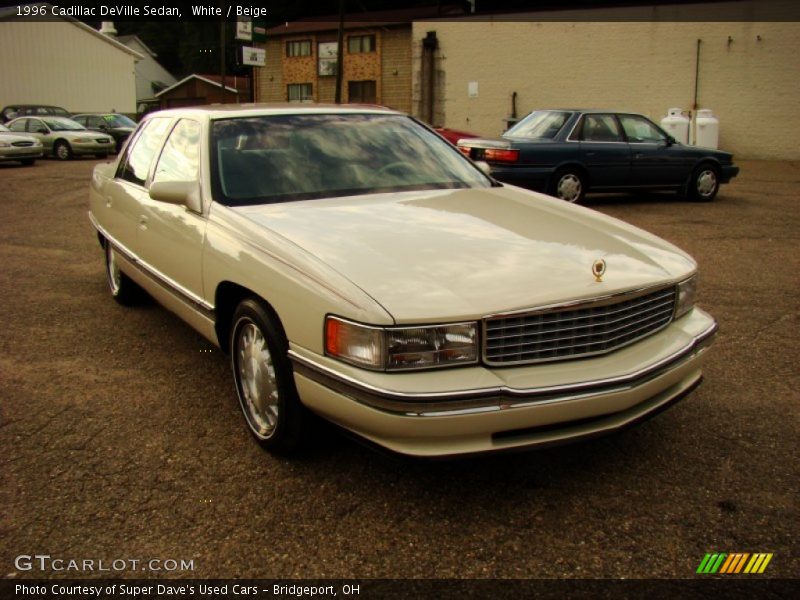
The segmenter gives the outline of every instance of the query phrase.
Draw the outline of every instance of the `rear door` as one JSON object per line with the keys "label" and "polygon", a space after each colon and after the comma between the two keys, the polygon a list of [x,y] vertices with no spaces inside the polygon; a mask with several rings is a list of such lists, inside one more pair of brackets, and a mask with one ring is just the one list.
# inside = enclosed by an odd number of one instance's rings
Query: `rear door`
{"label": "rear door", "polygon": [[100,223],[108,232],[122,252],[130,257],[140,257],[141,249],[138,238],[138,231],[142,224],[143,205],[149,198],[145,185],[149,177],[151,167],[161,147],[172,122],[171,118],[159,117],[148,120],[136,133],[135,137],[120,160],[115,177],[112,181],[107,182],[103,192],[105,203],[97,208],[95,215]]}
{"label": "rear door", "polygon": [[630,149],[622,134],[620,126],[615,116],[607,113],[591,113],[583,116],[573,136],[577,135],[580,145],[580,156],[589,176],[589,186],[593,189],[612,187],[623,187],[629,184],[631,162]]}

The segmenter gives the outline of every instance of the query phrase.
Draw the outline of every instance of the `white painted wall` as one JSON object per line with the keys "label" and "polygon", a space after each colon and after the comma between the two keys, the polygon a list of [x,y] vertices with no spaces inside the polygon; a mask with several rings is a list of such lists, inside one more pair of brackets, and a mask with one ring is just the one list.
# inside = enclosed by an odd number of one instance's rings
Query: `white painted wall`
{"label": "white painted wall", "polygon": [[[800,22],[731,21],[727,22],[635,21],[538,21],[527,18],[516,21],[432,21],[413,24],[413,107],[419,115],[421,41],[428,31],[436,31],[440,48],[437,68],[443,76],[437,113],[443,126],[484,135],[500,135],[511,110],[511,95],[516,90],[518,117],[538,108],[603,108],[645,113],[658,123],[670,107],[693,108],[697,39],[701,39],[698,108],[711,108],[720,122],[719,147],[743,158],[799,160],[800,152],[796,137],[800,129]],[[469,97],[470,82],[477,82],[478,96]]]}
{"label": "white painted wall", "polygon": [[160,82],[170,86],[176,83],[177,79],[162,66],[137,39],[133,38],[123,43],[127,46],[141,54],[145,57],[136,63],[135,69],[136,77],[136,95],[137,101],[151,99],[155,96],[152,86],[152,82]]}
{"label": "white painted wall", "polygon": [[65,107],[69,112],[110,111],[136,113],[135,73],[135,56],[70,21],[51,22],[0,21],[0,108],[10,104],[50,104]]}

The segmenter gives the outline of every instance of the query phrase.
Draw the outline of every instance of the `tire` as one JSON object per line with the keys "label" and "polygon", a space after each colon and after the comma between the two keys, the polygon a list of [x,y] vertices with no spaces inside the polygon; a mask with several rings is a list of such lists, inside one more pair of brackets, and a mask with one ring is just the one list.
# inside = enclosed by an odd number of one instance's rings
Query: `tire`
{"label": "tire", "polygon": [[571,203],[581,203],[585,197],[586,189],[586,182],[585,177],[579,170],[572,168],[567,168],[558,171],[553,178],[550,191],[550,195]]}
{"label": "tire", "polygon": [[259,444],[265,449],[276,454],[293,454],[300,448],[304,440],[308,419],[305,408],[301,405],[295,386],[288,354],[288,342],[276,317],[260,302],[253,297],[242,301],[234,312],[229,340],[231,363],[239,403],[248,428]]}
{"label": "tire", "polygon": [[713,200],[717,194],[720,186],[719,179],[719,172],[717,168],[710,164],[702,164],[695,170],[690,178],[688,185],[688,196],[691,200],[701,202],[709,202]]}
{"label": "tire", "polygon": [[31,159],[33,158],[29,159],[24,159],[20,160],[21,164],[25,166],[30,166],[35,164],[35,159]]}
{"label": "tire", "polygon": [[67,141],[60,140],[55,143],[53,150],[54,155],[57,159],[62,160],[68,160],[73,157],[73,153],[71,147]]}
{"label": "tire", "polygon": [[109,156],[108,155],[107,153],[99,153],[101,154],[97,154],[94,156],[98,159],[105,159]]}
{"label": "tire", "polygon": [[120,271],[116,259],[116,254],[110,242],[106,240],[104,246],[107,284],[112,297],[120,304],[124,306],[129,306],[137,304],[141,300],[143,292],[139,286],[126,275]]}

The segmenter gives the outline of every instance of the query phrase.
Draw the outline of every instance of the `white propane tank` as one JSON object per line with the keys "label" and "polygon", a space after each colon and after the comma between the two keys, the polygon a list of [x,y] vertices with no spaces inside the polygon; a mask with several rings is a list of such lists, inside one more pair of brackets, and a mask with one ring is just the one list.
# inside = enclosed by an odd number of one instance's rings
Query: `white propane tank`
{"label": "white propane tank", "polygon": [[708,109],[701,109],[697,111],[696,122],[696,140],[695,145],[702,147],[717,149],[718,148],[719,128],[719,120],[713,116],[712,110]]}
{"label": "white propane tank", "polygon": [[669,108],[666,116],[661,121],[661,126],[665,131],[682,144],[688,144],[689,136],[690,120],[680,108]]}

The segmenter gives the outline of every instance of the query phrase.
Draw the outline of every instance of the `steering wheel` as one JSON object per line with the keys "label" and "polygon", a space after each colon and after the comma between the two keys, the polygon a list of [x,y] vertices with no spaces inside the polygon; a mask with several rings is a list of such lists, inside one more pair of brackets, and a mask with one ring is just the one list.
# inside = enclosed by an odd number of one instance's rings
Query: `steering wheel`
{"label": "steering wheel", "polygon": [[405,173],[413,172],[415,170],[415,166],[405,161],[394,161],[380,168],[377,172],[378,176],[393,172],[397,175],[401,175]]}

